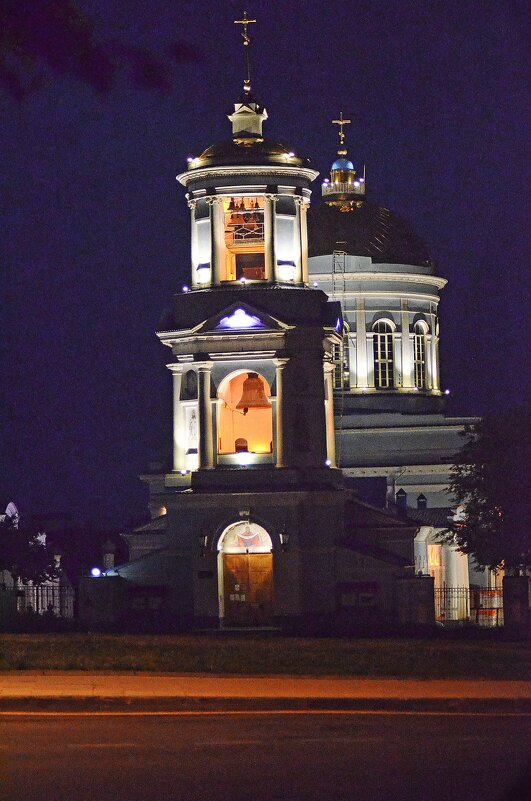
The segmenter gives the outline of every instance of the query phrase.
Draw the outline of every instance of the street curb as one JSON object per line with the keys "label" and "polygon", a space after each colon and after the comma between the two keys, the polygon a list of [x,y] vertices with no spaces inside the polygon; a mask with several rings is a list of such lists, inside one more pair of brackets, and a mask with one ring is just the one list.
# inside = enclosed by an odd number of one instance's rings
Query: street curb
{"label": "street curb", "polygon": [[531,699],[497,698],[440,698],[430,699],[348,698],[306,698],[178,697],[93,697],[9,697],[3,696],[0,700],[0,713],[17,712],[49,712],[53,713],[70,712],[150,712],[258,712],[305,711],[400,712],[423,713],[428,712],[452,714],[467,713],[496,714],[503,713],[531,714]]}

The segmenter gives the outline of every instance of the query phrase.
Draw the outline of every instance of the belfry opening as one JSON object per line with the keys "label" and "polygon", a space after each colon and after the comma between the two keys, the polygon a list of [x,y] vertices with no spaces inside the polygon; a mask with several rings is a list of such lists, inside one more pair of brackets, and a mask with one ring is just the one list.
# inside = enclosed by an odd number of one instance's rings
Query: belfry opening
{"label": "belfry opening", "polygon": [[264,377],[255,371],[243,372],[225,378],[218,391],[218,451],[219,455],[237,453],[264,454],[273,454],[273,418],[270,386]]}

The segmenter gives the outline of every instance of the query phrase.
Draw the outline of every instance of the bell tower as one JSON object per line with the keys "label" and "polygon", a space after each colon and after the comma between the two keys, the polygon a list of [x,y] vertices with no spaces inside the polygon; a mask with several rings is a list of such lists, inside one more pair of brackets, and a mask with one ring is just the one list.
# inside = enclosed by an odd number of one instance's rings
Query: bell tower
{"label": "bell tower", "polygon": [[308,286],[308,260],[306,212],[310,201],[310,184],[318,175],[305,157],[263,136],[262,126],[268,114],[251,92],[248,26],[253,20],[242,20],[246,65],[243,93],[229,116],[232,126],[232,139],[206,148],[199,156],[188,159],[187,169],[176,177],[185,188],[191,215],[191,282],[175,297],[173,311],[158,337],[171,349],[173,359],[168,366],[174,377],[173,484],[194,486],[196,472],[241,468],[288,468],[329,472],[335,463],[333,421],[332,354],[344,331],[339,304],[329,301],[324,293]]}

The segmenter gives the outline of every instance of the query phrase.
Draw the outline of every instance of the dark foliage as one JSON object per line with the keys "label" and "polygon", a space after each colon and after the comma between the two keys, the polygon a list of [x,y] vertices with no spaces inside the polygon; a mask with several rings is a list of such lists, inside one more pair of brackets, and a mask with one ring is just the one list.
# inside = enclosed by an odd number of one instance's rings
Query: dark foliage
{"label": "dark foliage", "polygon": [[49,579],[54,578],[56,574],[56,568],[53,548],[48,547],[38,528],[31,525],[20,525],[16,528],[8,517],[4,522],[0,523],[0,569],[9,571],[15,580],[19,578],[25,583],[31,580],[37,585]]}
{"label": "dark foliage", "polygon": [[503,565],[510,573],[523,570],[531,565],[531,541],[529,535],[531,512],[528,472],[531,457],[530,446],[530,404],[525,404],[502,415],[485,417],[480,423],[466,431],[467,442],[457,456],[453,469],[451,488],[459,504],[464,506],[463,520],[456,521],[446,535],[448,541],[456,541],[463,551],[474,555],[480,565],[495,569]]}
{"label": "dark foliage", "polygon": [[93,20],[81,10],[75,0],[0,0],[0,87],[13,98],[19,101],[48,82],[52,76],[67,76],[82,80],[100,93],[111,89],[120,70],[124,67],[129,70],[133,83],[140,88],[169,92],[171,88],[171,63],[181,64],[198,60],[198,52],[188,44],[177,40],[166,44],[167,56],[154,53],[144,48],[129,46],[100,36]]}

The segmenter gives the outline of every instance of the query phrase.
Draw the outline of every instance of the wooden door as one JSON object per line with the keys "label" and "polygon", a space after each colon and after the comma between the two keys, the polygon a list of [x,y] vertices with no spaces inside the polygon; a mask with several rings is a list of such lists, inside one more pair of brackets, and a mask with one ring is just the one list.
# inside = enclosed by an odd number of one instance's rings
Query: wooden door
{"label": "wooden door", "polygon": [[223,554],[223,581],[225,620],[226,625],[246,627],[271,625],[273,609],[272,578],[273,573],[272,553],[264,553],[254,554]]}

